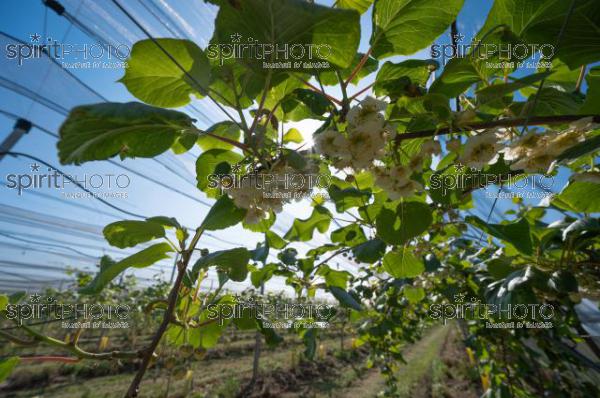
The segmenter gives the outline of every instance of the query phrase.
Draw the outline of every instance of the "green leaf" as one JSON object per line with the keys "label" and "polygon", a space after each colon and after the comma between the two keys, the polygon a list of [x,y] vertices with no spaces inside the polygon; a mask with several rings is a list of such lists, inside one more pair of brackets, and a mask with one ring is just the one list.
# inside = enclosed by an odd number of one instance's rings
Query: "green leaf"
{"label": "green leaf", "polygon": [[533,254],[533,249],[529,223],[525,218],[521,218],[513,222],[505,224],[489,224],[475,216],[467,216],[465,219],[466,222],[503,241],[513,246],[522,253],[529,255]]}
{"label": "green leaf", "polygon": [[564,188],[562,192],[553,198],[551,203],[560,208],[570,211],[585,213],[591,213],[600,212],[600,189],[600,184],[597,184],[589,182],[571,182]]}
{"label": "green leaf", "polygon": [[378,59],[398,55],[410,55],[428,46],[447,29],[456,18],[465,0],[375,0],[373,15],[373,31],[370,41],[373,56]]}
{"label": "green leaf", "polygon": [[303,342],[305,346],[305,350],[304,353],[305,357],[312,361],[316,352],[317,344],[316,338],[317,336],[317,329],[313,328],[303,330],[302,336]]}
{"label": "green leaf", "polygon": [[423,288],[418,288],[410,286],[406,285],[408,286],[404,286],[403,291],[404,296],[405,296],[410,303],[417,303],[421,301],[425,298],[425,292]]}
{"label": "green leaf", "polygon": [[323,276],[328,287],[332,287],[334,286],[342,289],[346,289],[348,280],[351,276],[350,272],[344,271],[340,271],[332,269],[328,265],[324,264],[318,269],[317,274]]}
{"label": "green leaf", "polygon": [[514,81],[515,82],[492,85],[481,89],[476,92],[479,103],[486,103],[503,98],[505,96],[513,92],[538,82],[551,74],[553,72],[550,71],[546,72],[539,72]]}
{"label": "green leaf", "polygon": [[277,264],[267,264],[261,268],[251,273],[251,281],[254,287],[258,288],[264,283],[269,280],[277,269]]}
{"label": "green leaf", "polygon": [[208,197],[216,198],[221,194],[220,189],[217,184],[220,180],[218,174],[222,173],[215,173],[217,166],[223,163],[227,163],[229,166],[233,166],[242,160],[243,156],[239,153],[223,149],[210,149],[199,156],[196,161],[196,173],[197,187],[201,190],[206,193]]}
{"label": "green leaf", "polygon": [[104,236],[111,246],[114,246],[120,248],[126,248],[136,246],[137,244],[149,241],[153,239],[165,237],[165,231],[163,226],[157,222],[151,222],[150,219],[146,221],[127,220],[115,222],[108,225],[103,229]]}
{"label": "green leaf", "polygon": [[287,244],[287,242],[278,235],[275,233],[271,231],[266,231],[265,236],[268,246],[279,250],[284,248]]}
{"label": "green leaf", "polygon": [[364,263],[372,264],[380,260],[384,253],[385,253],[386,245],[382,240],[376,238],[365,242],[358,245],[353,248],[353,253],[357,260]]}
{"label": "green leaf", "polygon": [[206,230],[217,230],[224,229],[237,224],[245,217],[246,210],[237,208],[231,199],[226,195],[222,195],[211,208],[204,220],[201,227]]}
{"label": "green leaf", "polygon": [[414,60],[408,60],[395,64],[391,62],[385,62],[377,74],[376,81],[374,87],[374,93],[378,96],[385,96],[393,93],[397,97],[404,93],[404,87],[408,82],[418,86],[424,87],[431,73],[440,66],[435,60]]}
{"label": "green leaf", "polygon": [[396,211],[384,206],[377,217],[376,220],[377,233],[380,238],[387,243],[396,245],[403,244],[426,231],[433,220],[431,210],[427,204],[420,202],[403,202],[397,206]]}
{"label": "green leaf", "polygon": [[[200,347],[207,349],[214,347],[218,342],[220,337],[231,321],[231,319],[220,319],[220,320],[206,324],[205,326],[198,328],[193,328],[189,330],[189,342],[196,348]],[[235,304],[235,299],[230,295],[224,295],[217,301],[216,306],[203,311],[200,315],[198,321],[199,323],[203,323],[213,319],[218,319],[218,315],[223,311],[220,306],[231,306]],[[177,332],[176,336],[183,335],[182,330],[175,329]]]}
{"label": "green leaf", "polygon": [[13,356],[0,360],[0,383],[1,383],[8,378],[14,369],[20,361],[19,357],[15,356]]}
{"label": "green leaf", "polygon": [[298,88],[289,94],[282,100],[279,113],[281,113],[282,120],[301,121],[308,118],[311,119],[321,120],[323,119],[322,115],[330,110],[331,104],[329,100],[323,95],[314,91],[302,88]]}
{"label": "green leaf", "polygon": [[[554,45],[564,24],[571,2],[558,0],[496,0],[481,31],[481,35],[499,25],[507,25],[511,32],[521,40],[531,44],[546,45]],[[600,17],[600,3],[595,0],[580,0],[575,3],[574,10],[564,31],[559,45],[555,50],[555,55],[572,69],[584,64],[589,64],[600,60]],[[550,49],[546,49],[547,53],[551,53]],[[502,34],[506,37],[506,31]]]}
{"label": "green leaf", "polygon": [[425,269],[423,262],[421,261],[412,254],[409,248],[401,247],[393,251],[389,252],[384,256],[382,264],[385,271],[395,278],[411,278],[420,275]]}
{"label": "green leaf", "polygon": [[9,299],[7,295],[0,295],[0,311],[2,311],[6,310],[6,308],[9,302]]}
{"label": "green leaf", "polygon": [[118,262],[110,262],[101,267],[100,271],[90,283],[78,291],[82,294],[97,294],[108,284],[121,273],[130,267],[142,268],[153,264],[161,260],[169,257],[167,253],[172,252],[173,248],[166,242],[155,244]]}
{"label": "green leaf", "polygon": [[596,130],[588,135],[592,136],[591,137],[567,149],[559,155],[556,159],[557,161],[577,159],[578,158],[592,153],[600,149],[600,130]]}
{"label": "green leaf", "polygon": [[472,57],[465,57],[463,58],[453,58],[446,64],[442,73],[433,83],[430,88],[430,93],[435,93],[442,94],[450,98],[455,97],[467,90],[471,85],[485,81],[486,77],[482,72],[481,66],[474,62]]}
{"label": "green leaf", "polygon": [[289,241],[306,241],[311,240],[315,229],[322,233],[326,232],[329,227],[331,219],[331,213],[324,206],[315,206],[311,215],[309,218],[303,220],[299,219],[295,219],[292,226],[285,235],[284,238]]}
{"label": "green leaf", "polygon": [[[212,125],[206,132],[217,136],[226,138],[230,140],[239,142],[241,133],[239,126],[235,123],[230,121],[224,121]],[[205,151],[213,149],[219,149],[228,150],[233,149],[233,145],[206,134],[198,136],[196,143]]]}
{"label": "green leaf", "polygon": [[[228,4],[221,5],[216,19],[214,35],[208,48],[209,58],[218,56],[215,45],[232,45],[232,35],[240,35],[240,41],[245,42],[250,38],[262,45],[270,45],[274,48],[292,47],[299,44],[305,46],[311,44],[323,50],[323,58],[319,58],[317,53],[312,54],[312,61],[327,61],[340,67],[347,67],[353,59],[359,44],[360,34],[359,13],[353,10],[335,9],[299,0],[278,0],[274,1],[254,0],[245,0],[234,7]],[[252,59],[249,51],[243,61],[261,71],[263,61],[272,62],[276,61],[283,62],[292,61],[289,69],[298,69],[293,67],[294,61],[311,61],[307,48],[303,56],[299,53],[294,57],[276,57],[275,51],[264,59]],[[332,50],[327,55],[326,48]]]}
{"label": "green leaf", "polygon": [[360,303],[351,295],[345,290],[339,287],[335,286],[329,286],[329,290],[336,299],[345,307],[351,308],[357,311],[362,311],[362,307]]}
{"label": "green leaf", "polygon": [[127,103],[104,103],[74,107],[65,122],[60,126],[58,147],[59,159],[62,164],[80,164],[84,162],[95,160],[106,160],[119,154],[121,158],[130,157],[154,157],[168,150],[173,144],[175,140],[183,131],[194,128],[190,117],[180,112],[158,108],[135,102]]}
{"label": "green leaf", "polygon": [[597,114],[600,107],[600,66],[597,66],[590,69],[586,77],[588,88],[586,94],[586,98],[584,103],[580,111],[581,114]]}
{"label": "green leaf", "polygon": [[[130,93],[143,102],[160,107],[180,107],[189,103],[191,93],[199,97],[208,85],[210,77],[210,66],[207,58],[203,51],[193,42],[186,40],[163,38],[158,38],[156,44],[149,39],[136,42],[132,48],[125,74],[119,81],[125,85]],[[170,54],[187,73],[180,69],[161,49],[158,45]]]}
{"label": "green leaf", "polygon": [[176,138],[171,148],[172,152],[176,154],[180,154],[184,153],[188,151],[193,147],[199,135],[195,132],[184,132]]}
{"label": "green leaf", "polygon": [[283,142],[286,143],[292,142],[295,143],[302,143],[304,139],[303,138],[302,134],[295,128],[291,128],[284,134],[283,138]]}
{"label": "green leaf", "polygon": [[367,11],[369,7],[370,7],[374,0],[338,0],[334,3],[336,7],[348,9],[353,9],[357,11],[361,14]]}
{"label": "green leaf", "polygon": [[235,249],[213,252],[200,258],[194,265],[193,270],[193,274],[196,276],[201,269],[207,269],[211,266],[216,266],[221,271],[225,272],[231,280],[241,282],[245,280],[248,272],[247,266],[251,256],[250,252],[245,248],[233,248]]}
{"label": "green leaf", "polygon": [[357,245],[365,241],[366,237],[361,227],[357,224],[350,224],[346,226],[338,229],[337,229],[331,233],[331,241],[334,243],[340,243],[346,246],[352,246]]}
{"label": "green leaf", "polygon": [[342,213],[354,207],[362,206],[367,203],[370,197],[370,192],[366,190],[362,190],[352,187],[341,189],[335,184],[331,184],[328,189],[328,192],[331,199],[335,204],[337,212]]}

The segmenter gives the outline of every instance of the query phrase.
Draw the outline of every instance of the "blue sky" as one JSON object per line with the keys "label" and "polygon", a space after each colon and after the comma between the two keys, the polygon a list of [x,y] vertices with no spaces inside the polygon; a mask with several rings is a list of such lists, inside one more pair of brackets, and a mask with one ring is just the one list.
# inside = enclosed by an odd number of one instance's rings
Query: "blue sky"
{"label": "blue sky", "polygon": [[[0,185],[0,244],[2,255],[0,262],[0,290],[6,289],[9,279],[17,286],[36,284],[21,277],[9,276],[8,272],[21,274],[35,280],[62,279],[60,270],[69,267],[94,269],[95,258],[104,253],[120,259],[126,251],[116,251],[105,244],[100,235],[101,228],[108,223],[127,217],[92,199],[65,199],[62,191],[47,188],[27,191],[21,195]],[[124,71],[117,69],[71,69],[67,70],[94,90],[95,94],[76,82],[62,69],[37,60],[27,60],[27,66],[18,68],[13,64],[2,73],[4,85],[15,82],[67,109],[75,105],[97,101],[98,96],[117,102],[135,100],[118,81]],[[110,199],[111,203],[133,212],[150,216],[161,215],[174,216],[187,226],[196,226],[209,209],[205,205],[106,162],[91,162],[80,167],[60,166],[61,170],[78,176],[127,174],[131,182],[125,190],[128,198]],[[216,14],[216,8],[201,1],[183,1],[153,0],[144,3],[152,6],[143,9],[138,1],[122,0],[125,7],[135,14],[156,37],[171,36],[169,29],[190,36],[203,48],[212,34],[212,22]],[[3,1],[0,22],[2,31],[28,43],[34,33],[73,45],[94,44],[94,40],[63,18],[46,9],[39,0]],[[109,2],[65,0],[64,4],[69,12],[90,29],[113,40],[122,40],[127,44],[144,36]],[[193,155],[174,156],[170,154],[161,156],[157,161],[144,159],[126,160],[122,164],[140,174],[205,201],[204,194],[195,188],[194,162]],[[64,114],[0,86],[0,109],[31,120],[55,133],[64,119]],[[59,166],[56,154],[56,139],[35,128],[12,149],[36,156],[55,166]],[[482,26],[492,0],[467,0],[458,20],[459,31],[469,38]],[[217,251],[236,245],[252,246],[262,238],[237,227],[206,237],[200,245]],[[278,218],[275,231],[282,235],[290,226],[294,217],[307,217],[312,209],[305,203],[288,206]],[[0,163],[0,177],[5,184],[9,175],[32,174],[31,161],[6,157]],[[214,105],[205,100],[194,102],[203,115],[196,114],[199,128],[226,119]],[[360,50],[367,51],[371,28],[370,10],[361,20],[362,34]],[[143,270],[140,275],[148,279],[161,270],[168,278],[173,262],[165,261],[158,266]],[[0,139],[4,139],[11,130],[15,120],[0,114]],[[317,123],[306,122],[297,125],[308,141]],[[328,238],[316,235],[312,243],[296,245],[302,250],[325,243]],[[394,57],[389,60],[397,61],[409,58],[427,58],[429,53],[427,49],[408,57]],[[157,23],[156,10],[162,10],[161,19],[168,21],[167,28]],[[360,83],[360,89],[373,81],[373,74]],[[274,281],[268,288],[282,289],[282,281]],[[444,34],[437,42],[449,43],[449,34]],[[3,58],[0,62],[8,67],[8,60]],[[343,269],[352,269],[344,264],[337,264]],[[488,209],[484,208],[481,214],[487,214]],[[319,2],[330,5],[332,1]],[[340,93],[330,92],[341,98]],[[483,203],[491,206],[491,200]]]}

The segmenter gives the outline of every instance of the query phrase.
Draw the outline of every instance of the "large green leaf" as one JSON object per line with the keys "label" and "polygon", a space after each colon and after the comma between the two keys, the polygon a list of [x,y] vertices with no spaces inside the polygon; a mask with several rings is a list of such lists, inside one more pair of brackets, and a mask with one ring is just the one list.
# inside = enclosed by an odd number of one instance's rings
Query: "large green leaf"
{"label": "large green leaf", "polygon": [[471,224],[489,234],[513,246],[522,253],[529,255],[533,254],[533,249],[529,223],[525,218],[522,218],[513,222],[504,224],[489,224],[475,216],[467,216],[465,219],[466,222]]}
{"label": "large green leaf", "polygon": [[59,129],[58,153],[61,164],[77,164],[94,160],[104,160],[119,155],[123,158],[128,157],[154,157],[168,150],[182,131],[193,129],[192,119],[183,113],[154,107],[134,102],[127,103],[104,103],[74,107],[68,117]]}
{"label": "large green leaf", "polygon": [[397,97],[404,92],[404,87],[409,83],[424,87],[431,73],[439,66],[437,62],[433,60],[418,60],[408,60],[395,64],[391,62],[385,62],[378,72],[374,88],[374,93],[378,96],[384,96],[393,94]]}
{"label": "large green leaf", "polygon": [[374,0],[338,0],[334,3],[338,8],[353,9],[357,11],[362,14],[367,11],[369,7],[370,7]]}
{"label": "large green leaf", "polygon": [[239,153],[223,149],[211,149],[204,152],[196,159],[196,171],[197,187],[204,192],[210,197],[218,197],[221,193],[217,183],[219,182],[219,176],[215,172],[218,166],[223,163],[227,163],[231,167],[242,160],[243,156]]}
{"label": "large green leaf", "polygon": [[316,206],[309,218],[303,220],[299,219],[295,219],[292,226],[285,235],[284,238],[289,241],[306,241],[311,240],[315,229],[322,233],[326,232],[329,227],[331,219],[331,213],[324,206]]}
{"label": "large green leaf", "polygon": [[4,295],[0,295],[0,311],[1,311],[5,310],[9,302],[9,300],[8,296]]}
{"label": "large green leaf", "polygon": [[[203,51],[193,42],[186,40],[164,38],[156,40],[158,44],[149,39],[136,42],[132,48],[125,74],[119,81],[125,85],[130,93],[143,102],[156,106],[165,107],[179,107],[190,103],[190,94],[200,95],[208,85],[210,77],[210,66],[207,58]],[[183,70],[159,48],[159,45],[174,58]]]}
{"label": "large green leaf", "polygon": [[[500,25],[505,25],[522,41],[533,44],[554,46],[565,21],[571,2],[562,0],[496,0],[481,31],[481,35]],[[557,57],[572,69],[584,64],[588,64],[600,60],[600,3],[596,0],[580,0],[575,3],[574,11],[564,31],[562,39],[555,50]],[[508,36],[506,32],[502,32],[503,37]],[[550,54],[550,48],[545,51]]]}
{"label": "large green leaf", "polygon": [[235,248],[233,249],[214,252],[202,257],[194,264],[193,271],[195,275],[202,269],[207,269],[211,266],[216,266],[221,271],[225,272],[231,280],[240,282],[245,280],[248,272],[247,266],[250,259],[250,252],[245,248]]}
{"label": "large green leaf", "polygon": [[410,55],[428,46],[440,35],[445,31],[456,18],[465,0],[376,0],[374,5],[373,18],[373,30],[370,42],[372,49],[372,53],[375,58],[380,59],[394,55]]}
{"label": "large green leaf", "polygon": [[597,66],[590,69],[586,77],[588,88],[586,94],[586,98],[584,103],[579,113],[586,114],[598,114],[600,111],[600,66]]}
{"label": "large green leaf", "polygon": [[556,158],[558,161],[575,159],[593,152],[600,150],[600,130],[596,130],[590,134],[590,138],[571,147],[567,149],[563,152]]}
{"label": "large green leaf", "polygon": [[423,262],[413,255],[409,248],[405,247],[398,247],[396,250],[389,252],[384,256],[382,265],[386,272],[396,278],[411,278],[420,275],[425,269]]}
{"label": "large green leaf", "polygon": [[362,311],[362,307],[359,302],[344,289],[337,286],[330,286],[329,289],[333,296],[344,306],[358,311]]}
{"label": "large green leaf", "polygon": [[403,293],[410,303],[417,303],[419,302],[425,298],[425,293],[424,289],[419,287],[405,286],[403,289]]}
{"label": "large green leaf", "polygon": [[[209,59],[212,55],[211,50],[217,51],[215,45],[232,45],[232,39],[247,42],[250,37],[260,45],[272,46],[273,50],[271,54],[264,54],[264,51],[255,51],[261,55],[252,57],[251,51],[246,51],[243,61],[261,70],[263,62],[291,62],[290,69],[299,70],[294,65],[294,61],[326,61],[343,68],[348,67],[354,58],[360,39],[359,13],[354,10],[335,9],[299,0],[245,0],[234,7],[227,3],[220,7],[215,23],[215,31],[209,47]],[[283,52],[278,54],[275,50],[278,45],[280,49],[296,47],[296,56],[283,57]],[[313,55],[309,54],[307,45],[313,45]],[[300,47],[305,49],[304,53],[300,53]],[[319,58],[319,53],[324,58]]]}
{"label": "large green leaf", "polygon": [[19,357],[15,356],[11,356],[13,357],[8,357],[4,359],[0,360],[0,383],[1,383],[9,377],[13,370],[20,361]]}
{"label": "large green leaf", "polygon": [[[230,121],[223,121],[213,125],[205,132],[234,141],[239,141],[241,133],[239,126],[235,123]],[[198,137],[196,143],[205,151],[213,149],[221,149],[228,150],[233,149],[233,145],[206,134]]]}
{"label": "large green leaf", "polygon": [[140,243],[146,242],[157,238],[161,238],[165,236],[165,232],[164,228],[160,223],[148,221],[126,220],[112,223],[106,226],[103,230],[104,237],[111,245],[121,248],[133,247]]}
{"label": "large green leaf", "polygon": [[442,94],[448,97],[455,97],[462,93],[475,83],[480,83],[486,80],[486,76],[480,64],[471,57],[464,57],[462,58],[453,58],[446,64],[442,73],[434,82],[431,86],[430,92]]}
{"label": "large green leaf", "polygon": [[384,206],[380,212],[376,219],[377,235],[384,241],[389,244],[403,244],[426,231],[433,220],[431,210],[427,204],[420,202],[405,202],[399,204],[394,210]]}
{"label": "large green leaf", "polygon": [[539,72],[514,81],[515,82],[492,85],[481,89],[476,92],[478,99],[481,103],[490,102],[501,98],[513,92],[538,82],[551,74],[553,72],[550,71],[546,72]]}
{"label": "large green leaf", "polygon": [[101,267],[99,272],[89,284],[79,290],[80,294],[98,294],[104,287],[125,270],[130,267],[143,268],[151,265],[161,260],[169,257],[167,253],[172,252],[173,248],[166,242],[155,244],[118,262],[111,262],[101,263]]}
{"label": "large green leaf", "polygon": [[346,246],[352,246],[357,245],[365,241],[366,237],[361,227],[357,224],[350,224],[336,230],[331,233],[331,241],[334,243],[340,243]]}
{"label": "large green leaf", "polygon": [[376,262],[380,260],[385,252],[386,246],[385,242],[379,239],[375,238],[365,242],[358,245],[353,248],[353,253],[358,261],[371,264]]}
{"label": "large green leaf", "polygon": [[324,264],[318,268],[317,274],[324,277],[326,285],[329,287],[335,286],[342,289],[346,289],[348,280],[351,276],[350,272],[344,271],[339,271],[331,268],[326,264]]}
{"label": "large green leaf", "polygon": [[245,217],[246,210],[237,208],[231,199],[226,195],[222,195],[211,208],[204,220],[201,227],[206,230],[217,230],[224,229],[237,224]]}
{"label": "large green leaf", "polygon": [[551,203],[556,206],[566,210],[585,213],[591,213],[600,212],[600,184],[588,182],[572,182],[558,195],[554,197]]}
{"label": "large green leaf", "polygon": [[271,247],[275,249],[283,249],[287,244],[287,242],[274,232],[270,231],[266,231],[265,234],[265,238],[267,243],[269,247]]}

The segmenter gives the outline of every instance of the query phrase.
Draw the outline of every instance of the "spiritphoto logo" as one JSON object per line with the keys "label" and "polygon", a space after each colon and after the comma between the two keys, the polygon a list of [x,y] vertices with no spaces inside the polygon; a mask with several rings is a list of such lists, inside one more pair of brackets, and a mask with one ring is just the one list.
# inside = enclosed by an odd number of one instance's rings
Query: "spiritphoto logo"
{"label": "spiritphoto logo", "polygon": [[263,198],[272,199],[293,199],[297,200],[309,196],[313,195],[321,196],[326,195],[326,191],[332,183],[331,176],[318,173],[270,173],[258,172],[243,174],[236,173],[234,169],[232,173],[215,174],[211,174],[207,176],[209,188],[214,189],[218,188],[222,194],[234,190],[247,190],[260,191]]}
{"label": "spiritphoto logo", "polygon": [[29,34],[30,39],[30,43],[13,43],[7,44],[5,48],[6,58],[12,60],[16,60],[18,65],[22,66],[26,61],[38,59],[47,56],[59,62],[64,69],[119,69],[127,67],[126,59],[129,57],[131,50],[129,46],[125,44],[112,45],[110,44],[103,45],[99,43],[82,43],[78,44],[66,43],[62,43],[50,37],[45,38],[37,33]]}
{"label": "spiritphoto logo", "polygon": [[237,296],[234,303],[225,303],[209,304],[207,307],[207,318],[213,320],[218,320],[219,325],[223,325],[226,320],[249,318],[263,321],[263,327],[268,328],[298,328],[305,327],[323,328],[328,326],[328,321],[334,314],[336,310],[332,305],[325,304],[305,303],[296,303],[290,304],[286,302],[263,302],[262,300],[251,298],[245,299]]}
{"label": "spiritphoto logo", "polygon": [[489,61],[485,63],[487,68],[530,68],[534,69],[551,67],[551,60],[555,52],[555,47],[551,44],[500,43],[496,44],[492,43],[482,43],[481,41],[473,40],[467,44],[461,44],[466,36],[458,34],[453,37],[457,45],[447,44],[435,44],[431,46],[431,57],[438,60],[445,66],[451,59],[458,58],[466,58],[468,57],[480,60],[487,60],[497,56],[500,61],[493,62]]}
{"label": "spiritphoto logo", "polygon": [[34,163],[30,165],[30,172],[18,174],[13,173],[6,175],[6,181],[5,186],[9,189],[16,190],[20,197],[24,191],[34,189],[55,189],[63,191],[69,188],[73,188],[77,189],[77,184],[91,192],[80,191],[74,192],[62,192],[63,197],[70,199],[88,198],[93,197],[127,198],[128,193],[124,191],[99,191],[103,189],[112,190],[128,188],[131,182],[130,178],[125,174],[102,174],[96,173],[92,174],[74,175],[63,174],[52,168],[46,168],[45,172],[41,169],[41,165]]}
{"label": "spiritphoto logo", "polygon": [[21,325],[28,320],[62,320],[62,327],[67,329],[86,328],[128,328],[129,324],[125,321],[129,319],[130,311],[130,307],[125,304],[118,304],[114,305],[91,303],[80,303],[68,304],[58,303],[52,296],[44,297],[37,294],[32,294],[29,299],[29,302],[14,304],[7,304],[6,309],[6,318],[14,321]]}
{"label": "spiritphoto logo", "polygon": [[251,37],[244,38],[240,33],[235,33],[230,36],[231,42],[227,43],[209,44],[207,48],[207,56],[209,59],[218,60],[220,65],[224,65],[225,61],[233,59],[237,60],[250,59],[263,61],[262,68],[269,69],[325,69],[330,67],[330,63],[326,61],[332,51],[331,45],[325,44],[299,43],[287,44],[289,43],[262,43],[258,40]]}
{"label": "spiritphoto logo", "polygon": [[475,320],[486,321],[486,328],[493,329],[512,329],[517,328],[540,329],[552,328],[554,324],[550,321],[554,318],[555,309],[553,305],[532,303],[524,304],[493,304],[483,303],[473,296],[469,301],[465,300],[466,294],[459,293],[454,296],[454,303],[432,304],[428,310],[428,315],[431,319],[442,320],[445,325],[448,320],[462,319],[465,320]]}
{"label": "spiritphoto logo", "polygon": [[[536,199],[537,198],[543,198],[552,194],[550,189],[554,184],[554,177],[550,175],[536,174],[525,177],[509,173],[502,174],[488,173],[482,172],[475,168],[470,168],[459,163],[453,165],[455,173],[442,174],[434,173],[430,176],[430,189],[440,190],[443,197],[454,191],[464,191],[474,188],[476,189],[481,188],[486,189],[486,198],[511,198],[516,197]],[[517,190],[517,192],[491,192],[487,190],[490,185],[499,185],[506,189]]]}

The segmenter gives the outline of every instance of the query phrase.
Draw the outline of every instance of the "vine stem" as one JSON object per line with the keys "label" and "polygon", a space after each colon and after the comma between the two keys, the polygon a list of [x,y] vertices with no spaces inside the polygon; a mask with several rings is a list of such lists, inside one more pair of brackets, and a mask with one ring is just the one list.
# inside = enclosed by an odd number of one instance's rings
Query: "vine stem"
{"label": "vine stem", "polygon": [[497,127],[511,127],[529,125],[548,125],[566,123],[576,121],[583,118],[592,117],[594,123],[600,123],[600,113],[593,115],[571,115],[543,116],[531,117],[527,120],[526,118],[509,118],[496,120],[487,122],[473,123],[466,128],[456,130],[456,125],[453,131],[451,127],[447,127],[436,129],[432,129],[406,133],[396,135],[395,140],[397,143],[403,140],[436,136],[449,134],[453,132],[467,131],[482,130]]}
{"label": "vine stem", "polygon": [[331,101],[335,103],[340,106],[342,105],[342,102],[336,98],[329,95],[324,92],[307,81],[302,79],[300,79],[304,84],[312,90],[323,95]]}
{"label": "vine stem", "polygon": [[367,61],[372,51],[372,47],[370,47],[368,51],[364,54],[355,68],[350,75],[343,84],[348,84],[353,80],[356,75],[362,68]]}
{"label": "vine stem", "polygon": [[180,289],[185,273],[193,252],[203,232],[203,228],[198,228],[187,250],[183,251],[181,259],[178,263],[178,273],[175,281],[168,298],[168,306],[165,312],[163,319],[150,344],[146,349],[139,369],[131,383],[129,388],[125,396],[126,398],[137,397],[139,392],[139,387],[141,382],[153,356],[154,352],[172,319]]}
{"label": "vine stem", "polygon": [[349,101],[351,101],[355,99],[359,96],[367,91],[374,86],[375,83],[372,83],[367,86],[351,96],[350,95]]}
{"label": "vine stem", "polygon": [[3,331],[0,331],[0,336],[18,345],[35,345],[36,342],[42,342],[68,351],[74,354],[80,359],[105,360],[112,359],[133,359],[141,357],[143,353],[139,351],[116,351],[97,353],[86,351],[79,347],[73,339],[71,342],[65,342],[43,334],[24,324],[22,325],[18,326],[28,334],[33,337],[33,341],[24,340]]}

